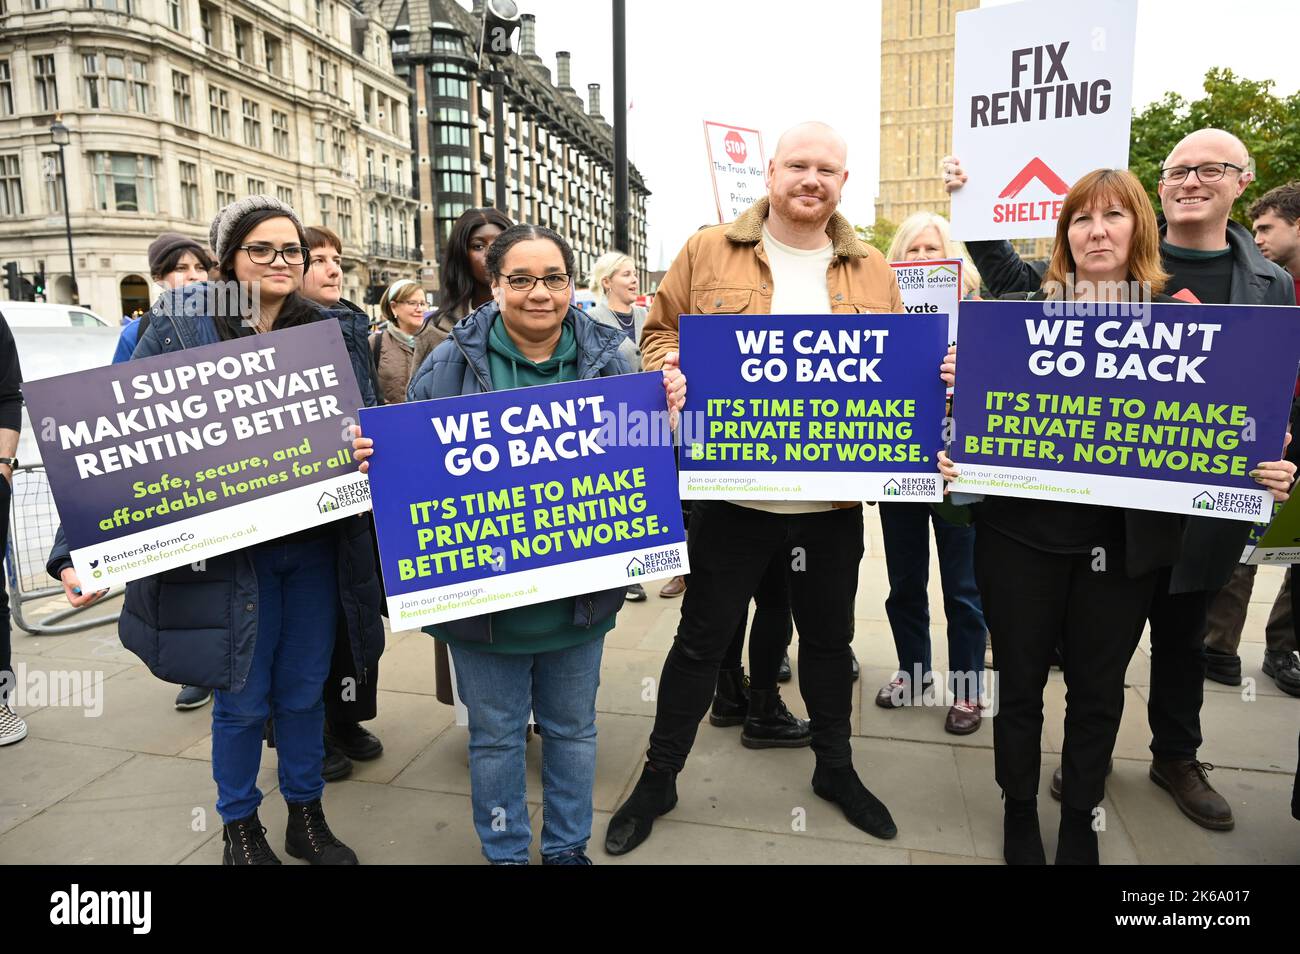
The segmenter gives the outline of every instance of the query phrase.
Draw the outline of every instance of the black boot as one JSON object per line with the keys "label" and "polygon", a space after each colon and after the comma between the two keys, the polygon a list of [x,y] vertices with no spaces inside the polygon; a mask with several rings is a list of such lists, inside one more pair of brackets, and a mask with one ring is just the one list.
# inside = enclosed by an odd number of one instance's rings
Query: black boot
{"label": "black boot", "polygon": [[778,669],[777,682],[782,683],[789,682],[792,678],[792,670],[789,657],[788,649],[782,659]]}
{"label": "black boot", "polygon": [[324,754],[322,766],[322,779],[327,782],[336,781],[349,776],[353,770],[353,764],[350,758],[337,748],[333,744],[327,735],[324,741]]}
{"label": "black boot", "polygon": [[749,748],[792,747],[803,747],[811,744],[811,732],[809,722],[793,715],[784,704],[777,689],[763,690],[751,688],[748,715],[744,722],[741,738],[742,744]]}
{"label": "black boot", "polygon": [[1004,860],[1009,865],[1046,865],[1046,860],[1038,818],[1036,797],[1025,800],[1011,798],[1004,795]]}
{"label": "black boot", "polygon": [[223,825],[223,865],[280,865],[281,862],[271,849],[265,837],[267,829],[261,823],[255,810],[250,816]]}
{"label": "black boot", "polygon": [[1092,828],[1092,812],[1078,810],[1062,803],[1061,817],[1055,861],[1055,865],[1099,865],[1099,854],[1097,832]]}
{"label": "black boot", "polygon": [[317,800],[307,803],[286,803],[289,810],[285,849],[290,856],[308,861],[314,865],[355,865],[359,863],[356,854],[333,835],[324,817],[321,801]]}
{"label": "black boot", "polygon": [[655,818],[672,810],[677,802],[675,783],[676,773],[668,771],[657,771],[647,763],[631,795],[615,812],[608,825],[605,842],[606,851],[612,855],[621,855],[632,851],[648,838]]}
{"label": "black boot", "polygon": [[840,768],[827,768],[818,762],[812,780],[813,791],[820,797],[839,805],[850,823],[861,830],[882,839],[892,839],[897,835],[897,828],[887,808],[864,786],[851,765]]}
{"label": "black boot", "polygon": [[745,722],[750,706],[748,685],[743,668],[719,670],[715,693],[709,718],[711,725],[721,727],[740,725]]}

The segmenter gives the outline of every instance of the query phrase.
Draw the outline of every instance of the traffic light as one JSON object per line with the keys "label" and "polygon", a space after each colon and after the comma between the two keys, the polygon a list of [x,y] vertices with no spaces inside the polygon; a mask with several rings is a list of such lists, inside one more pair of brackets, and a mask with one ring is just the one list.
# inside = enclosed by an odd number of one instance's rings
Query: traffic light
{"label": "traffic light", "polygon": [[7,293],[9,299],[15,301],[23,300],[22,276],[17,262],[10,261],[5,263],[5,285]]}
{"label": "traffic light", "polygon": [[33,285],[33,301],[48,301],[48,296],[46,290],[46,283],[45,274],[42,269],[35,274]]}
{"label": "traffic light", "polygon": [[364,298],[364,303],[368,305],[375,305],[379,303],[387,287],[385,284],[372,284],[367,286]]}

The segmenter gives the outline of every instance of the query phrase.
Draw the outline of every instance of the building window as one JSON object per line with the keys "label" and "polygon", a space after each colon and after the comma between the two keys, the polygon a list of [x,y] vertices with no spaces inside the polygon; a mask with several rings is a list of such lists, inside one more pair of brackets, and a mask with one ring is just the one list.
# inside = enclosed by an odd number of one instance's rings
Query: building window
{"label": "building window", "polygon": [[324,0],[313,0],[315,25],[318,30],[324,30]]}
{"label": "building window", "polygon": [[12,81],[9,60],[0,60],[0,115],[6,116],[13,115],[15,111],[12,89]]}
{"label": "building window", "polygon": [[327,91],[328,62],[323,58],[318,58],[316,63],[317,69],[317,87],[318,91],[323,93]]}
{"label": "building window", "polygon": [[45,186],[45,199],[47,212],[58,213],[63,211],[62,194],[62,175],[58,153],[52,151],[41,154],[42,169]]}
{"label": "building window", "polygon": [[132,0],[88,0],[87,6],[92,9],[97,7],[104,10],[131,14],[133,10]]}
{"label": "building window", "polygon": [[9,216],[17,216],[25,213],[22,190],[20,158],[13,154],[0,156],[0,215]]}
{"label": "building window", "polygon": [[227,172],[219,170],[214,170],[214,184],[218,211],[235,201],[235,177],[233,172]]}
{"label": "building window", "polygon": [[344,238],[351,240],[353,232],[352,200],[348,198],[338,197],[337,202],[338,223],[340,235]]}
{"label": "building window", "polygon": [[184,22],[182,0],[166,0],[167,13],[168,23],[171,28],[179,32],[183,32]]}
{"label": "building window", "polygon": [[379,229],[378,210],[378,205],[374,202],[368,203],[369,239],[371,244],[378,244]]}
{"label": "building window", "polygon": [[247,145],[258,150],[262,149],[262,129],[260,119],[260,105],[251,100],[242,98],[243,141]]}
{"label": "building window", "polygon": [[435,96],[465,100],[469,99],[468,81],[442,76],[436,78],[435,91]]}
{"label": "building window", "polygon": [[288,118],[287,114],[272,109],[271,119],[273,138],[273,149],[276,155],[288,158],[290,147]]}
{"label": "building window", "polygon": [[173,70],[172,75],[173,99],[173,118],[176,123],[188,127],[192,125],[192,101],[190,87],[190,76]]}
{"label": "building window", "polygon": [[333,96],[338,96],[339,92],[339,67],[337,63],[330,63],[330,91]]}
{"label": "building window", "polygon": [[410,247],[408,243],[408,222],[406,213],[404,211],[399,214],[399,222],[398,227],[400,254],[402,258],[410,258]]}
{"label": "building window", "polygon": [[322,122],[314,122],[314,150],[315,160],[317,164],[324,164],[326,161],[326,147],[325,124]]}
{"label": "building window", "polygon": [[246,180],[246,195],[262,195],[266,193],[266,185],[265,181],[254,177],[248,177]]}
{"label": "building window", "polygon": [[463,146],[467,147],[471,144],[470,130],[464,127],[457,126],[439,125],[438,130],[438,142],[443,145]]}
{"label": "building window", "polygon": [[279,201],[292,208],[293,206],[293,192],[292,188],[284,186],[276,186],[276,196]]}
{"label": "building window", "polygon": [[280,39],[264,34],[264,51],[266,68],[269,73],[275,76],[282,76],[282,45]]}
{"label": "building window", "polygon": [[319,219],[322,226],[329,227],[330,213],[330,196],[327,194],[318,194],[319,215]]}
{"label": "building window", "polygon": [[201,216],[200,201],[198,179],[198,169],[197,164],[179,161],[179,177],[182,206],[182,213],[187,220],[198,220]]}
{"label": "building window", "polygon": [[340,127],[332,127],[332,152],[334,165],[337,170],[341,171],[346,164],[347,150],[346,152],[347,137],[346,130]]}
{"label": "building window", "polygon": [[230,139],[231,130],[230,121],[228,91],[210,84],[208,88],[210,129],[211,134],[226,140]]}
{"label": "building window", "polygon": [[385,189],[387,189],[390,182],[389,171],[389,156],[385,154],[381,156],[382,179]]}
{"label": "building window", "polygon": [[374,91],[369,87],[363,84],[362,87],[362,113],[363,121],[369,125],[373,125],[373,107]]}
{"label": "building window", "polygon": [[236,58],[242,63],[251,63],[249,57],[251,52],[252,38],[252,25],[235,17],[232,21],[233,27],[234,50]]}
{"label": "building window", "polygon": [[395,162],[395,183],[400,194],[406,194],[407,183],[405,179],[405,168],[402,160],[398,159]]}
{"label": "building window", "polygon": [[199,4],[202,37],[205,44],[215,49],[221,49],[220,14],[217,9],[206,3]]}
{"label": "building window", "polygon": [[134,111],[144,114],[149,113],[149,88],[147,66],[145,62],[132,59],[130,63],[131,78],[130,83],[131,100]]}
{"label": "building window", "polygon": [[99,75],[98,54],[94,53],[83,53],[82,61],[83,80],[82,84],[84,105],[89,109],[100,109],[100,87],[101,79]]}
{"label": "building window", "polygon": [[97,207],[105,211],[156,213],[154,185],[154,161],[153,157],[130,154],[94,153],[93,162]]}
{"label": "building window", "polygon": [[38,55],[31,57],[34,69],[35,97],[36,106],[38,111],[51,111],[59,109],[59,103],[55,69],[55,59],[53,55]]}
{"label": "building window", "polygon": [[125,111],[127,107],[126,61],[124,56],[108,53],[105,57],[107,79],[108,101],[108,107],[115,111]]}
{"label": "building window", "polygon": [[367,178],[367,182],[374,179],[374,149],[367,148],[365,152],[365,165]]}

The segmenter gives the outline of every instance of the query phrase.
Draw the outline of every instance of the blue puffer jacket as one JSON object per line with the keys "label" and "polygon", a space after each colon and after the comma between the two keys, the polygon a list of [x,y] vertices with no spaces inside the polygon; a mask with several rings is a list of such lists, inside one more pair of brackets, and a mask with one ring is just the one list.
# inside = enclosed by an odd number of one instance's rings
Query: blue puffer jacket
{"label": "blue puffer jacket", "polygon": [[[250,552],[247,548],[207,559],[198,572],[191,565],[128,583],[118,631],[123,645],[142,659],[154,675],[168,682],[239,692],[244,688],[251,664],[257,631],[258,584]],[[368,513],[344,518],[327,525],[336,535],[340,625],[346,625],[358,677],[364,682],[383,652],[382,588],[376,563],[372,519]],[[215,343],[220,339],[210,317],[188,317],[173,308],[158,303],[151,312],[150,321],[133,354],[134,359]],[[366,344],[366,318],[348,309],[320,309],[319,321],[338,319],[365,404],[374,405],[376,392]],[[71,563],[68,546],[60,527],[46,569],[54,579]],[[190,285],[183,296],[201,294],[202,285]]]}
{"label": "blue puffer jacket", "polygon": [[[494,390],[488,363],[488,333],[500,310],[492,301],[459,321],[453,328],[449,337],[432,352],[413,377],[408,389],[408,402],[483,393]],[[564,320],[572,324],[578,348],[577,371],[579,380],[627,373],[629,369],[619,352],[626,337],[619,331],[600,324],[571,306]],[[573,625],[586,628],[607,618],[623,605],[626,586],[574,597]],[[490,618],[489,614],[440,624],[449,635],[458,640],[489,642],[491,638]]]}

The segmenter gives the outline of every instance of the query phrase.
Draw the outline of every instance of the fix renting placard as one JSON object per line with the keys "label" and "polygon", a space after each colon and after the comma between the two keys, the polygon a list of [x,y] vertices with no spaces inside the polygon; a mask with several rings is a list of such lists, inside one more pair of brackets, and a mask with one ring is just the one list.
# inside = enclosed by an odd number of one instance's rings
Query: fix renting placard
{"label": "fix renting placard", "polygon": [[1031,0],[956,14],[953,149],[970,178],[951,198],[952,236],[967,241],[1051,236],[1066,192],[1083,174],[1098,168],[1127,168],[1137,0],[1094,0],[1088,3],[1067,3],[1056,0]]}

